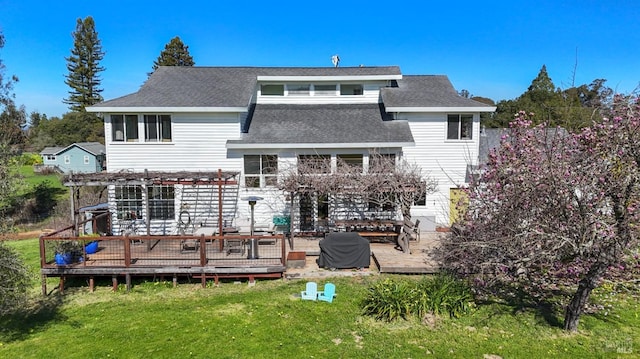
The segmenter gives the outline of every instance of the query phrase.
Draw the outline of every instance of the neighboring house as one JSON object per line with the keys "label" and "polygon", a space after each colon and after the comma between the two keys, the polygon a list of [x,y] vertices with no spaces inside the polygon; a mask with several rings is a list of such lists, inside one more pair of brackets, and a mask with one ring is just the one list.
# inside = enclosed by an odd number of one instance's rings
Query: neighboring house
{"label": "neighboring house", "polygon": [[105,146],[97,142],[82,142],[72,144],[66,147],[46,147],[40,153],[43,160],[43,167],[57,168],[64,173],[93,173],[105,170],[106,158]]}
{"label": "neighboring house", "polygon": [[[385,154],[418,164],[426,175],[438,181],[437,192],[417,201],[411,209],[413,217],[429,219],[432,224],[448,225],[450,195],[452,190],[464,185],[468,166],[477,164],[479,153],[480,112],[495,112],[494,107],[459,96],[446,76],[402,75],[398,66],[382,67],[286,68],[236,67],[159,67],[137,92],[88,107],[87,111],[103,114],[105,124],[105,141],[109,172],[130,171],[236,171],[240,173],[240,198],[251,196],[264,197],[255,206],[256,223],[270,223],[273,216],[290,212],[290,198],[276,188],[279,174],[314,155],[335,161],[340,158],[367,171],[370,152]],[[133,207],[136,212],[148,202],[152,212],[166,215],[150,215],[152,232],[180,221],[180,213],[190,208],[180,198],[189,186],[177,184],[144,189],[110,186],[109,199],[116,223]],[[338,211],[331,202],[325,204],[312,196],[297,200],[293,214],[296,229],[301,229],[300,218],[307,217],[317,224],[319,218]],[[246,201],[239,200],[236,217],[245,221],[251,212]]]}

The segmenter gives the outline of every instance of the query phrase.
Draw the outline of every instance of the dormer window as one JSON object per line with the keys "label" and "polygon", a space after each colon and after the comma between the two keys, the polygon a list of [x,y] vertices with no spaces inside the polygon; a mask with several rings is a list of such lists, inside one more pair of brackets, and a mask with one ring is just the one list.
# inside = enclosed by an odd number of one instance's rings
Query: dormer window
{"label": "dormer window", "polygon": [[308,84],[287,84],[287,91],[289,96],[309,96],[310,94],[310,85]]}
{"label": "dormer window", "polygon": [[261,95],[264,96],[284,96],[284,85],[282,84],[264,84],[262,85],[261,86]]}
{"label": "dormer window", "polygon": [[336,84],[318,84],[314,85],[314,96],[335,96],[336,94]]}
{"label": "dormer window", "polygon": [[359,95],[363,95],[363,85],[361,84],[341,84],[340,87],[340,95],[343,96]]}

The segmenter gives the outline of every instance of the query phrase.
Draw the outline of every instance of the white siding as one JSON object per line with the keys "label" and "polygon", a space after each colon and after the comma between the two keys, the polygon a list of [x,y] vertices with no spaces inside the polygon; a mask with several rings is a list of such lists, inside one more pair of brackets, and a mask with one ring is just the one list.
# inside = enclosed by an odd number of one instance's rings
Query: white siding
{"label": "white siding", "polygon": [[399,114],[397,118],[408,120],[415,143],[415,147],[408,147],[404,149],[404,156],[406,160],[418,164],[425,174],[436,180],[438,184],[437,192],[427,197],[426,206],[413,206],[412,211],[413,216],[435,216],[437,223],[444,226],[449,226],[449,192],[451,188],[465,185],[467,166],[477,164],[479,145],[479,113],[474,113],[472,140],[446,140],[447,126],[447,113],[428,114],[424,113],[415,114]]}
{"label": "white siding", "polygon": [[[113,172],[124,170],[142,171],[145,169],[161,171],[209,171],[221,168],[228,171],[241,170],[242,160],[227,158],[226,141],[230,139],[239,139],[241,114],[173,114],[172,119],[172,142],[111,142],[111,126],[109,121],[105,121],[107,161],[108,171]],[[144,138],[143,128],[139,133],[140,138]]]}

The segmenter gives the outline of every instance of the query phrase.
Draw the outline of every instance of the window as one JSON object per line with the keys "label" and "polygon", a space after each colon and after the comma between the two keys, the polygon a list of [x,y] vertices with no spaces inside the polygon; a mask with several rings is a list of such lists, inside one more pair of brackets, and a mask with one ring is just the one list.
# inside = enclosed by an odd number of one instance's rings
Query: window
{"label": "window", "polygon": [[155,185],[147,187],[147,191],[149,207],[149,213],[150,219],[166,220],[174,218],[175,201],[174,188],[172,185]]}
{"label": "window", "polygon": [[278,155],[244,155],[244,162],[245,186],[253,188],[262,187],[270,187],[277,186],[278,162]]}
{"label": "window", "polygon": [[336,85],[334,84],[318,84],[314,85],[314,95],[317,96],[335,96],[336,94]]}
{"label": "window", "polygon": [[130,142],[134,141],[138,141],[138,128],[137,121],[138,123],[137,115],[111,115],[112,135],[112,140],[118,142],[125,141]]}
{"label": "window", "polygon": [[89,164],[90,162],[90,157],[88,155],[84,155],[84,164]]}
{"label": "window", "polygon": [[47,160],[51,161],[55,161],[56,159],[56,155],[47,155]]}
{"label": "window", "polygon": [[360,154],[350,154],[348,155],[345,154],[341,155],[337,155],[337,159],[338,169],[350,168],[358,172],[362,172],[363,164],[363,156]]}
{"label": "window", "polygon": [[309,96],[310,94],[310,85],[308,84],[288,84],[287,87],[287,91],[289,96]]}
{"label": "window", "polygon": [[115,186],[115,195],[117,215],[117,219],[134,220],[141,217],[142,205],[142,190],[140,186]]}
{"label": "window", "polygon": [[264,84],[262,85],[261,86],[261,95],[264,96],[284,96],[284,85],[280,84]]}
{"label": "window", "polygon": [[344,96],[345,95],[363,95],[363,86],[360,84],[342,84],[340,87],[340,95]]}
{"label": "window", "polygon": [[369,172],[374,173],[383,173],[395,169],[396,165],[395,154],[381,154],[375,153],[369,156]]}
{"label": "window", "polygon": [[331,155],[298,155],[298,170],[308,173],[319,174],[331,174]]}
{"label": "window", "polygon": [[447,139],[451,139],[455,140],[462,139],[472,139],[473,115],[469,114],[449,114],[447,118]]}
{"label": "window", "polygon": [[70,164],[71,160],[70,162],[70,155],[65,155],[64,158],[64,163],[66,164]]}
{"label": "window", "polygon": [[413,205],[416,206],[425,206],[426,204],[426,182],[421,182],[421,188],[417,189],[416,194],[414,197]]}
{"label": "window", "polygon": [[171,141],[171,115],[144,115],[145,139],[146,142],[167,142]]}

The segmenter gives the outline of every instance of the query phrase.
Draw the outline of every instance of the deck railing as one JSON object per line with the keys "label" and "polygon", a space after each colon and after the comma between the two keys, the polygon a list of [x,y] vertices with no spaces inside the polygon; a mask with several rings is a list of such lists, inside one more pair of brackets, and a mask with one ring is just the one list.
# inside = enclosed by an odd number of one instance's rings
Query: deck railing
{"label": "deck railing", "polygon": [[75,236],[71,233],[73,226],[54,233],[40,236],[41,268],[61,267],[70,269],[119,267],[126,268],[207,267],[240,267],[244,268],[274,266],[285,266],[285,240],[284,235],[251,236],[247,235],[199,236],[194,235],[166,236]]}

